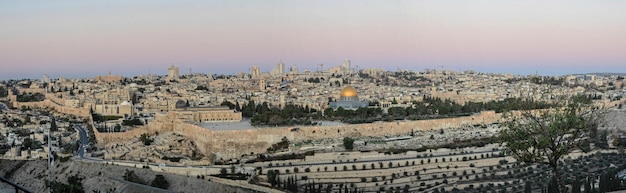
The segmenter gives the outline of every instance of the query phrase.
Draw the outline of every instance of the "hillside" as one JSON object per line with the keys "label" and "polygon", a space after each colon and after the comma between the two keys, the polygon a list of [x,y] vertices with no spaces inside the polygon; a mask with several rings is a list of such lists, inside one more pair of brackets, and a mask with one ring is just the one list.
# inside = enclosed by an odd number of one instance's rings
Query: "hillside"
{"label": "hillside", "polygon": [[[134,187],[130,188],[124,183],[115,179],[123,180],[123,176],[126,170],[134,171],[134,173],[144,181],[149,183],[154,178],[156,174],[162,174],[146,169],[132,168],[113,165],[107,165],[92,163],[85,163],[77,161],[70,161],[63,163],[57,163],[53,169],[53,176],[52,180],[67,183],[67,176],[77,175],[82,178],[83,186],[86,192],[117,192],[120,190],[126,190],[122,192],[129,192],[137,189]],[[45,181],[47,178],[47,168],[45,160],[26,161],[6,160],[0,160],[0,175],[4,176],[13,181],[34,192],[47,192],[45,185]],[[240,193],[253,191],[212,182],[208,180],[198,179],[197,176],[183,176],[163,174],[170,185],[169,191],[190,193],[193,192],[233,192]],[[0,190],[5,190],[1,187]]]}

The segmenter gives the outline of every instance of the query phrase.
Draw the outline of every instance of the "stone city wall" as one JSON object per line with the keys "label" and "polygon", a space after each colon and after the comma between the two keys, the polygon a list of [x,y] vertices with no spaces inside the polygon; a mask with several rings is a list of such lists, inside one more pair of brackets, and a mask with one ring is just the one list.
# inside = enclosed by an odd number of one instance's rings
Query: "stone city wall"
{"label": "stone city wall", "polygon": [[173,131],[190,138],[197,144],[199,151],[206,155],[213,153],[219,157],[228,158],[238,157],[245,154],[265,152],[268,147],[286,137],[291,141],[311,140],[346,137],[407,135],[413,130],[425,130],[451,128],[467,125],[484,124],[490,124],[499,120],[501,115],[491,111],[487,111],[476,115],[464,117],[441,119],[411,121],[389,122],[385,122],[369,124],[359,124],[335,126],[310,126],[302,127],[297,131],[291,131],[291,127],[281,127],[241,130],[214,130],[187,123],[177,119],[173,118],[171,112],[169,115],[161,117],[145,126],[128,131],[119,133],[105,133],[95,132],[98,143],[105,144],[113,142],[126,141],[134,138],[138,138],[143,133],[153,134]]}
{"label": "stone city wall", "polygon": [[[94,134],[96,139],[99,144],[106,144],[114,142],[128,141],[134,138],[138,138],[144,133],[152,136],[158,133],[163,133],[168,132],[173,130],[173,123],[165,118],[157,117],[155,120],[146,125],[128,131],[122,132],[99,132],[97,129],[93,128]],[[93,127],[93,122],[91,124]]]}
{"label": "stone city wall", "polygon": [[16,87],[16,89],[18,92],[23,94],[24,93],[45,93],[45,89],[41,88],[26,88]]}
{"label": "stone city wall", "polygon": [[22,102],[12,101],[12,103],[13,107],[20,108],[24,107],[35,108],[49,108],[53,109],[58,112],[65,114],[72,115],[79,117],[90,117],[89,111],[88,109],[76,108],[64,106],[50,100],[50,99],[46,98],[44,101],[34,102]]}
{"label": "stone city wall", "polygon": [[[11,105],[16,108],[28,107],[31,108],[49,108],[53,109],[58,112],[65,114],[73,115],[79,117],[91,117],[88,109],[68,107],[64,106],[65,100],[57,97],[53,94],[47,93],[45,94],[45,98],[43,101],[35,102],[17,102],[17,96],[13,92],[9,93],[9,98],[11,101]],[[31,93],[43,93],[46,91],[42,89],[27,89],[19,88],[20,92],[25,92],[27,91]]]}

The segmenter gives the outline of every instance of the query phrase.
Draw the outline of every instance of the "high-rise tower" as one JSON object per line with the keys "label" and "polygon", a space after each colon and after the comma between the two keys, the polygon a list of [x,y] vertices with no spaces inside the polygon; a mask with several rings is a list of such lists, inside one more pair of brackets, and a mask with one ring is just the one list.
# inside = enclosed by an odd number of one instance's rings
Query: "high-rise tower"
{"label": "high-rise tower", "polygon": [[260,76],[260,70],[257,66],[253,66],[251,69],[251,76],[252,78],[256,78],[256,77]]}
{"label": "high-rise tower", "polygon": [[170,65],[172,66],[168,68],[168,79],[171,80],[177,80],[179,77],[179,68],[174,66],[175,65]]}
{"label": "high-rise tower", "polygon": [[351,69],[351,64],[350,60],[346,59],[342,65],[341,64],[341,69],[342,73],[350,73]]}
{"label": "high-rise tower", "polygon": [[282,75],[280,76],[284,75],[285,71],[285,64],[283,62],[279,62],[281,63],[278,63],[278,75]]}

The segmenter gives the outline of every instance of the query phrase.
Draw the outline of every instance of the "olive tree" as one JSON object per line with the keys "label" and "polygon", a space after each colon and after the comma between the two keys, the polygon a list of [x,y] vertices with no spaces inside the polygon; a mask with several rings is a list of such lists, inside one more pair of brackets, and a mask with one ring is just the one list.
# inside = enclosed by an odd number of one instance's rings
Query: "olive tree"
{"label": "olive tree", "polygon": [[500,132],[499,137],[506,150],[520,162],[544,164],[550,167],[557,184],[560,192],[567,192],[565,185],[557,168],[560,160],[574,150],[578,148],[584,151],[588,150],[590,140],[592,140],[598,125],[598,121],[603,114],[601,109],[591,104],[591,101],[582,96],[576,96],[567,101],[567,103],[558,108],[534,111],[524,111],[517,114],[508,113],[506,117],[505,128]]}

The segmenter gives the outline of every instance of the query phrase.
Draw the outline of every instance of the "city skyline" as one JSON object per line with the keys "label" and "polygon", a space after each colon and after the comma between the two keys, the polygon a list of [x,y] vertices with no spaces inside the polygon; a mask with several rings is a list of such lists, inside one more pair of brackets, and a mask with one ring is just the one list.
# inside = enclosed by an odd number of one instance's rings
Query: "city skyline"
{"label": "city skyline", "polygon": [[622,38],[626,31],[626,2],[616,1],[523,1],[457,1],[453,2],[409,1],[382,2],[374,1],[315,1],[305,2],[275,1],[253,2],[190,1],[172,2],[166,1],[52,2],[1,2],[0,12],[0,67],[7,70],[0,72],[1,79],[39,78],[46,73],[52,77],[85,78],[108,73],[129,76],[152,73],[164,75],[171,64],[179,66],[182,75],[190,70],[199,73],[234,74],[241,72],[249,73],[249,68],[256,65],[265,73],[282,61],[287,69],[296,64],[299,69],[315,71],[317,64],[323,63],[325,68],[340,65],[346,59],[351,59],[353,67],[418,70],[429,69],[470,70],[501,73],[559,75],[575,73],[610,72],[626,72],[626,39]]}

